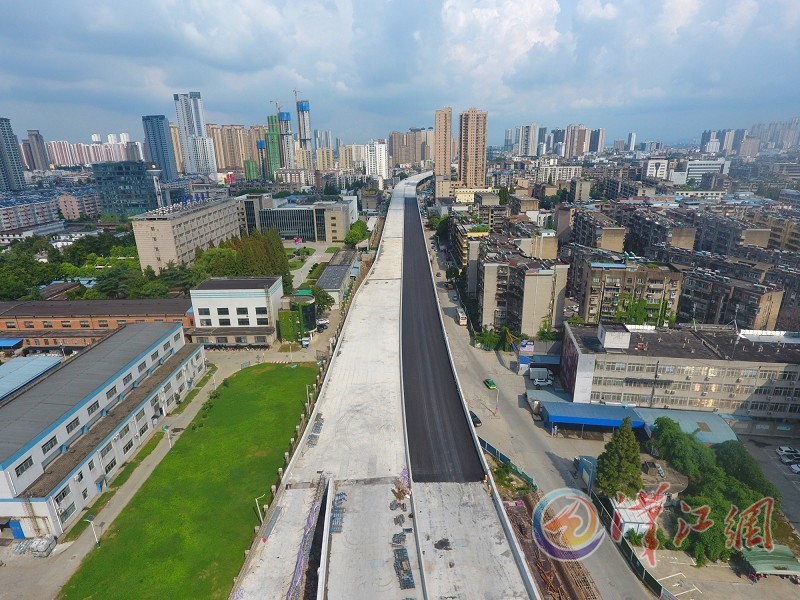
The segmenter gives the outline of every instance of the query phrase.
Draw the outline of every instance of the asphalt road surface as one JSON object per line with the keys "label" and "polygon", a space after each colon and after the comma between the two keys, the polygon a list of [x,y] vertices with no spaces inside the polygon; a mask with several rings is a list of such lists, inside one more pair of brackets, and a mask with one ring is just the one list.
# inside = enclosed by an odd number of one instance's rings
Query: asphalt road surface
{"label": "asphalt road surface", "polygon": [[472,439],[470,429],[471,425],[464,412],[447,353],[447,349],[439,318],[438,307],[430,274],[425,240],[420,222],[417,201],[414,197],[405,199],[405,208],[402,304],[402,340],[403,380],[406,421],[413,479],[419,482],[466,482],[483,480],[483,470]]}

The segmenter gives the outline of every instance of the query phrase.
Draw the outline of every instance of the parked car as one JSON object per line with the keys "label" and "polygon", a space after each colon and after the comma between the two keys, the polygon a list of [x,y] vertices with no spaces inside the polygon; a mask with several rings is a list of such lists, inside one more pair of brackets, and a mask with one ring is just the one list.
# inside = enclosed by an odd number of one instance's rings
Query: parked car
{"label": "parked car", "polygon": [[800,474],[800,464],[792,464],[790,467],[791,471],[796,474]]}
{"label": "parked car", "polygon": [[329,319],[327,318],[318,318],[316,321],[317,325],[329,325]]}
{"label": "parked car", "polygon": [[469,411],[469,414],[472,421],[473,427],[477,427],[481,426],[482,423],[480,419],[473,411]]}
{"label": "parked car", "polygon": [[800,462],[800,454],[790,453],[786,453],[780,457],[780,461],[784,464],[791,464],[795,463]]}
{"label": "parked car", "polygon": [[494,381],[488,378],[483,381],[483,382],[488,389],[496,389],[496,385]]}
{"label": "parked car", "polygon": [[777,448],[776,449],[776,453],[780,456],[781,456],[788,453],[791,454],[796,454],[800,453],[800,451],[792,447],[786,446],[781,446]]}

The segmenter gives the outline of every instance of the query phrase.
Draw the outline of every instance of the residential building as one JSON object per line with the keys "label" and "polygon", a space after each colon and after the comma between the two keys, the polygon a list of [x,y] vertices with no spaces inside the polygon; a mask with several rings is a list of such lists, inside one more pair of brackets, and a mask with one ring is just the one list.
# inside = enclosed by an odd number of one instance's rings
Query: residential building
{"label": "residential building", "polygon": [[434,144],[434,160],[435,198],[446,198],[450,196],[451,182],[452,142],[452,110],[449,106],[435,111]]}
{"label": "residential building", "polygon": [[62,223],[58,214],[58,201],[52,197],[33,198],[28,201],[20,201],[10,200],[0,201],[0,231],[24,230],[37,226],[57,222]]}
{"label": "residential building", "polygon": [[17,338],[22,340],[22,347],[34,352],[38,351],[49,352],[56,348],[65,349],[80,349],[90,345],[107,335],[109,331],[128,324],[161,322],[182,324],[185,328],[195,325],[190,302],[184,299],[141,299],[137,300],[91,300],[11,301],[0,302],[0,336],[4,338]]}
{"label": "residential building", "polygon": [[9,118],[0,118],[0,192],[5,191],[19,191],[23,190],[25,186],[23,162],[20,153],[20,147],[18,139],[12,130]]}
{"label": "residential building", "polygon": [[582,165],[560,164],[540,164],[536,166],[531,166],[526,169],[526,179],[534,183],[545,183],[554,184],[560,181],[567,181],[581,177],[583,170]]}
{"label": "residential building", "polygon": [[285,169],[296,169],[295,154],[295,146],[291,126],[291,112],[279,111],[277,115],[278,121],[279,136],[281,156],[281,167]]}
{"label": "residential building", "polygon": [[733,277],[725,276],[708,269],[677,265],[673,265],[683,271],[684,279],[678,314],[681,320],[695,323],[728,325],[735,324],[739,329],[770,330],[775,329],[785,291],[773,285],[766,285]]}
{"label": "residential building", "polygon": [[184,173],[209,175],[217,173],[217,163],[214,145],[212,141],[206,134],[206,124],[202,100],[199,91],[172,95],[176,106],[177,123]]}
{"label": "residential building", "polygon": [[554,328],[560,326],[563,320],[563,312],[568,265],[555,261],[533,259],[524,255],[510,238],[500,235],[490,235],[481,241],[477,272],[478,276],[477,289],[478,312],[481,328],[496,329],[506,326],[512,330],[532,337],[543,327]]}
{"label": "residential building", "polygon": [[597,323],[604,319],[634,321],[662,326],[667,324],[677,313],[682,287],[683,275],[680,270],[668,264],[636,262],[627,261],[622,263],[610,262],[591,262],[580,267],[584,279],[579,283],[577,294],[583,314],[581,315],[586,323]]}
{"label": "residential building", "polygon": [[489,236],[489,227],[483,224],[471,221],[469,216],[451,210],[449,219],[451,254],[457,267],[462,271],[466,271],[467,289],[467,295],[473,297],[477,290],[479,255],[481,238]]}
{"label": "residential building", "polygon": [[481,187],[485,185],[486,173],[486,149],[487,123],[488,113],[471,108],[465,112],[460,114],[459,123],[459,180],[464,187]]}
{"label": "residential building", "polygon": [[280,310],[283,293],[282,281],[280,277],[220,277],[206,280],[190,291],[192,308],[196,321],[196,326],[187,330],[187,335],[193,342],[229,346],[268,346],[273,343],[277,337],[278,314]]}
{"label": "residential building", "polygon": [[676,170],[670,172],[670,180],[677,185],[683,185],[693,183],[698,184],[702,181],[703,175],[713,173],[728,174],[730,166],[730,161],[723,158],[711,160],[692,160],[680,162]]}
{"label": "residential building", "polygon": [[625,198],[654,195],[656,192],[656,186],[646,184],[640,181],[635,181],[627,179],[615,177],[607,177],[601,183],[604,190],[604,197],[611,200],[619,198]]}
{"label": "residential building", "polygon": [[30,147],[30,170],[45,171],[50,169],[50,159],[47,152],[45,140],[38,130],[27,130],[27,141]]}
{"label": "residential building", "polygon": [[744,220],[715,213],[709,210],[697,211],[686,209],[669,209],[666,215],[678,219],[696,228],[695,250],[727,255],[733,253],[733,249],[740,244],[756,246],[764,248],[768,247],[771,234],[770,228],[758,226]]}
{"label": "residential building", "polygon": [[572,178],[569,183],[568,201],[572,203],[584,202],[590,200],[590,196],[592,183],[593,182],[579,178]]}
{"label": "residential building", "polygon": [[667,329],[606,323],[595,326],[570,325],[565,325],[560,375],[562,383],[576,403],[625,403],[632,406],[717,411],[748,419],[797,421],[800,417],[800,359],[799,338],[785,332],[691,328]]}
{"label": "residential building", "polygon": [[102,212],[102,202],[98,194],[92,190],[87,193],[81,193],[79,188],[60,194],[57,199],[58,207],[65,220],[78,220],[82,217],[89,217],[94,218],[99,217]]}
{"label": "residential building", "polygon": [[273,181],[276,181],[276,171],[281,168],[280,130],[277,115],[269,115],[267,118],[267,131],[265,139],[266,143],[266,154],[268,178]]}
{"label": "residential building", "polygon": [[163,115],[150,115],[142,117],[145,142],[145,159],[152,162],[161,170],[160,178],[164,181],[172,181],[178,178],[178,172],[168,119]]}
{"label": "residential building", "polygon": [[183,159],[183,155],[180,144],[180,135],[178,127],[176,123],[171,122],[169,123],[170,137],[175,157],[177,171],[179,176],[184,175]]}
{"label": "residential building", "polygon": [[317,148],[315,155],[315,161],[316,169],[322,171],[332,171],[336,168],[333,150],[329,148]]}
{"label": "residential building", "polygon": [[583,123],[578,125],[568,125],[565,131],[564,148],[564,156],[569,159],[582,157],[588,151],[590,143],[590,132]]}
{"label": "residential building", "polygon": [[381,178],[385,180],[389,178],[389,169],[387,145],[385,140],[370,140],[365,147],[365,174],[374,178]]}
{"label": "residential building", "polygon": [[532,211],[538,211],[540,202],[538,198],[516,194],[512,194],[509,199],[510,214],[515,215]]}
{"label": "residential building", "polygon": [[636,132],[630,132],[627,137],[626,150],[630,152],[635,151],[636,141]]}
{"label": "residential building", "polygon": [[206,249],[223,241],[241,234],[237,212],[237,201],[234,197],[208,200],[197,200],[156,209],[136,216],[133,220],[133,230],[142,269],[152,267],[157,274],[171,263],[192,265],[197,249]]}
{"label": "residential building", "polygon": [[92,169],[98,194],[101,200],[104,213],[120,216],[129,216],[155,209],[158,205],[156,181],[158,174],[156,170],[151,170],[149,164],[139,161],[122,161],[93,164]]}
{"label": "residential building", "polygon": [[158,427],[158,421],[180,403],[205,370],[204,347],[185,343],[182,327],[178,324],[129,324],[115,331],[93,347],[82,352],[21,391],[5,399],[0,409],[0,518],[10,522],[15,538],[33,537],[49,534],[60,537],[68,527],[80,519],[84,512],[105,489],[110,481]]}
{"label": "residential building", "polygon": [[601,212],[583,209],[579,209],[574,212],[572,223],[572,241],[582,245],[599,248],[615,252],[623,252],[626,230]]}
{"label": "residential building", "polygon": [[478,217],[481,223],[486,224],[491,232],[498,232],[502,231],[505,222],[509,215],[509,205],[500,205],[500,198],[498,194],[494,193],[475,193],[475,200]]}
{"label": "residential building", "polygon": [[673,246],[689,250],[693,249],[695,244],[696,228],[681,221],[645,208],[639,208],[629,214],[625,247],[637,255],[653,258],[657,255],[657,247],[664,246]]}
{"label": "residential building", "polygon": [[[794,252],[800,252],[800,223],[798,223],[798,213],[796,209],[789,210],[776,210],[772,211],[762,210],[754,211],[749,219],[753,225],[770,229],[768,247],[780,250]],[[781,197],[785,198],[789,195],[784,190]]]}
{"label": "residential building", "polygon": [[589,152],[602,153],[605,147],[605,129],[601,128],[599,129],[591,130],[590,136],[589,147]]}
{"label": "residential building", "polygon": [[312,131],[310,123],[310,105],[308,100],[296,100],[296,107],[298,123],[298,141],[301,149],[307,150],[313,153],[314,149],[312,146]]}

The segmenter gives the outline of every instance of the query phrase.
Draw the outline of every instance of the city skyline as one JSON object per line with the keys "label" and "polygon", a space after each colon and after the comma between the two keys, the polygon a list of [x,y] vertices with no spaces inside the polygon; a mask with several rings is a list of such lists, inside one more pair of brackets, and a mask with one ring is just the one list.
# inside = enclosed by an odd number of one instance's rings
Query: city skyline
{"label": "city skyline", "polygon": [[551,128],[576,123],[607,130],[606,141],[637,131],[639,140],[660,139],[668,143],[693,140],[705,129],[751,127],[754,123],[792,119],[800,102],[800,90],[786,84],[786,75],[800,67],[800,52],[793,36],[800,22],[800,6],[788,0],[759,5],[752,0],[698,3],[673,0],[658,6],[631,0],[526,0],[468,1],[437,4],[299,3],[280,8],[270,3],[239,5],[212,1],[171,11],[169,5],[152,3],[105,8],[88,5],[17,8],[0,43],[6,60],[0,70],[4,93],[4,112],[19,132],[37,128],[47,140],[85,140],[93,132],[129,131],[139,139],[142,114],[172,114],[171,94],[189,89],[202,92],[209,123],[263,124],[274,111],[273,98],[290,108],[294,89],[313,104],[313,127],[333,131],[347,143],[362,143],[411,126],[431,126],[434,109],[450,105],[456,113],[476,105],[489,113],[488,144],[503,145],[504,130],[532,121]]}

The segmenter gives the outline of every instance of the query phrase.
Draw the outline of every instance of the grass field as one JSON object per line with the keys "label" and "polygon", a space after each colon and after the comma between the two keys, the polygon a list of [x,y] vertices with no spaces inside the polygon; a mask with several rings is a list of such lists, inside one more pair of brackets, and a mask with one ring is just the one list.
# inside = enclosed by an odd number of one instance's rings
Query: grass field
{"label": "grass field", "polygon": [[226,598],[244,559],[243,551],[250,546],[258,519],[255,510],[255,498],[265,493],[274,482],[305,400],[305,385],[313,381],[316,371],[314,364],[298,366],[262,364],[248,368],[229,379],[229,386],[219,386],[220,396],[204,406],[189,428],[180,434],[173,448],[101,539],[101,548],[91,552],[60,594],[62,599],[95,598],[137,599],[160,598]]}
{"label": "grass field", "polygon": [[337,252],[342,247],[330,247],[325,250],[326,253],[333,254]]}

